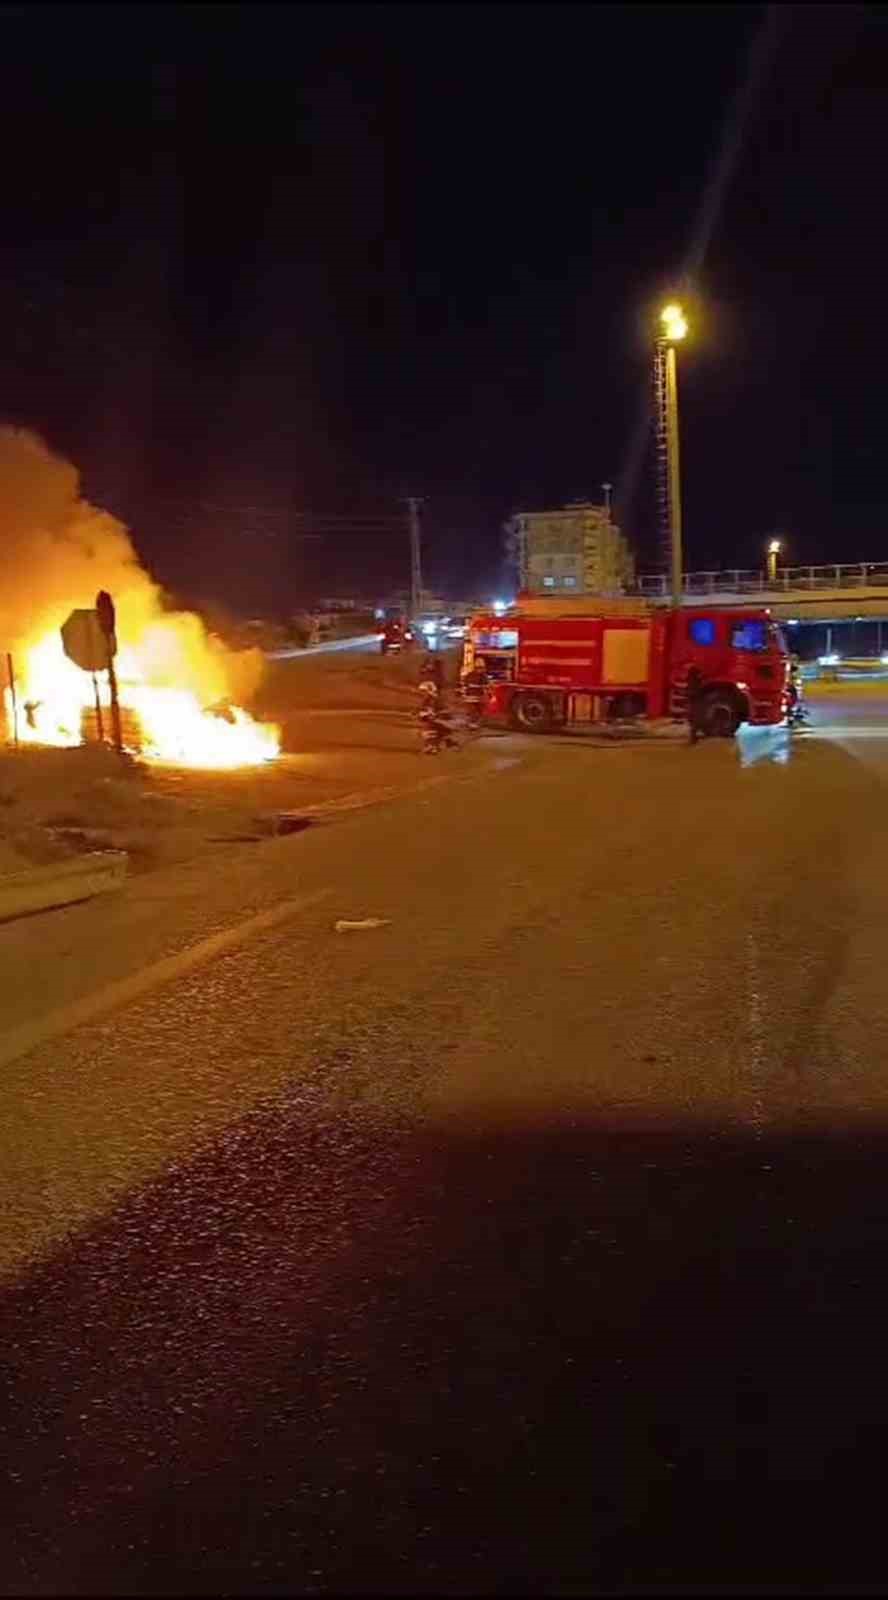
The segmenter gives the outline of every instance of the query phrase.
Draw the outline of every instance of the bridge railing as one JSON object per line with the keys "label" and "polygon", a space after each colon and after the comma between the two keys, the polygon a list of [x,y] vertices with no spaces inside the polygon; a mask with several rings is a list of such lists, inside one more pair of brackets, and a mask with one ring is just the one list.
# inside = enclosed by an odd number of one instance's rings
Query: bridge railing
{"label": "bridge railing", "polygon": [[[685,573],[683,581],[685,595],[714,595],[732,593],[768,593],[845,589],[851,590],[869,587],[888,587],[888,562],[875,562],[786,568],[779,569],[774,580],[761,570],[736,569]],[[669,579],[664,575],[640,576],[635,582],[638,593],[654,597],[669,595]]]}

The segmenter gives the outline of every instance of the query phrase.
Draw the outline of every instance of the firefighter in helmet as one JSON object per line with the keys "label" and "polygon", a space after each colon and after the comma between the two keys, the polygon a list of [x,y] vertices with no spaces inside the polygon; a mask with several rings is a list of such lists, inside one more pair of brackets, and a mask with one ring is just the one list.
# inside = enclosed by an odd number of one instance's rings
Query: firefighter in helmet
{"label": "firefighter in helmet", "polygon": [[476,729],[481,725],[485,693],[488,681],[486,664],[483,657],[476,655],[471,668],[462,678],[462,692],[466,710],[466,716],[470,727]]}
{"label": "firefighter in helmet", "polygon": [[804,727],[806,719],[806,713],[802,695],[801,661],[797,654],[792,654],[789,659],[789,668],[787,688],[787,724],[792,728]]}
{"label": "firefighter in helmet", "polygon": [[700,668],[693,664],[688,669],[686,684],[686,697],[689,738],[690,743],[694,744],[706,734],[704,715],[703,679]]}
{"label": "firefighter in helmet", "polygon": [[453,747],[456,743],[444,712],[442,687],[443,675],[440,663],[427,655],[421,664],[418,688],[419,701],[418,712],[422,752],[426,754],[436,754],[443,748]]}

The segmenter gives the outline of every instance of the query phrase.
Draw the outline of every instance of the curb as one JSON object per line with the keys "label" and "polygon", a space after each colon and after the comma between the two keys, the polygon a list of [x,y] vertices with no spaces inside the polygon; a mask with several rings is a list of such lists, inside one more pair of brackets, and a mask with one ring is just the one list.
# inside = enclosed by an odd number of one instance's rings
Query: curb
{"label": "curb", "polygon": [[128,860],[126,853],[121,851],[92,852],[69,861],[0,876],[0,923],[38,912],[77,903],[121,886],[125,879]]}

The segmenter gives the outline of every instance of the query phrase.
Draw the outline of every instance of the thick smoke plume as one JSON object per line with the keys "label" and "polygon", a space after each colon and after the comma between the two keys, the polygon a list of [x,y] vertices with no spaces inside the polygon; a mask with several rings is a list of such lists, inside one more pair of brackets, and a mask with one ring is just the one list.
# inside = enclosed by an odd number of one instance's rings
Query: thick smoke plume
{"label": "thick smoke plume", "polygon": [[121,662],[134,653],[144,682],[157,687],[190,688],[205,706],[227,698],[243,704],[256,688],[264,666],[258,651],[231,653],[209,636],[196,614],[167,611],[161,589],[142,567],[125,525],[81,498],[79,475],[74,465],[53,454],[39,437],[28,431],[0,425],[0,649],[22,659],[38,639],[59,628],[73,608],[93,606],[98,589],[107,589],[115,600]]}

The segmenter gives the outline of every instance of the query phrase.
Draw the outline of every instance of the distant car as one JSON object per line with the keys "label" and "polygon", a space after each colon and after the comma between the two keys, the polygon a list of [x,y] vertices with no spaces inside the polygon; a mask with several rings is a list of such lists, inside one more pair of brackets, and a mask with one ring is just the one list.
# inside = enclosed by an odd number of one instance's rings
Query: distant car
{"label": "distant car", "polygon": [[414,643],[414,634],[412,629],[409,625],[396,620],[390,620],[385,625],[380,642],[381,654],[398,653],[403,649],[410,649]]}
{"label": "distant car", "polygon": [[426,616],[415,621],[414,625],[418,636],[422,634],[429,649],[438,649],[462,641],[466,633],[467,619],[461,616]]}

